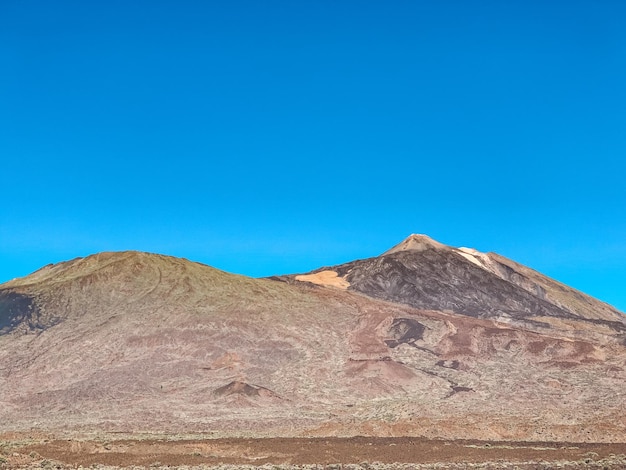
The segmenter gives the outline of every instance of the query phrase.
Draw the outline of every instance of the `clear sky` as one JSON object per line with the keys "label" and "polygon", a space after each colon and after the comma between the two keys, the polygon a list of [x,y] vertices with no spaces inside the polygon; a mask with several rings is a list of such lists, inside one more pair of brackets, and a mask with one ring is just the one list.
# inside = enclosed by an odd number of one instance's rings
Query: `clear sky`
{"label": "clear sky", "polygon": [[233,272],[255,276],[297,272],[379,254],[412,233],[424,233],[446,244],[496,251],[626,310],[626,1],[575,1],[304,1],[54,1],[0,0],[0,282],[29,273],[46,264],[102,251],[133,249],[181,256]]}

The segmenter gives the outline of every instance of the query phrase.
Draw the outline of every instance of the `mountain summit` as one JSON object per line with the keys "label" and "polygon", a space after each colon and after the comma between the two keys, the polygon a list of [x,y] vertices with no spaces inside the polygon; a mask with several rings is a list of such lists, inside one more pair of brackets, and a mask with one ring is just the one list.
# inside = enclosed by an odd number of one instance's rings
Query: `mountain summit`
{"label": "mountain summit", "polygon": [[0,285],[0,431],[47,430],[185,432],[212,432],[218,435],[277,436],[390,435],[488,439],[626,442],[626,329],[623,315],[612,307],[499,255],[443,245],[423,235],[413,235],[382,255],[302,274],[260,279],[234,275],[188,260],[139,252],[103,253],[42,268],[32,275]]}
{"label": "mountain summit", "polygon": [[386,255],[402,251],[423,251],[429,249],[441,249],[446,247],[446,246],[434,240],[426,235],[418,234],[412,234],[400,243],[384,253],[382,255]]}

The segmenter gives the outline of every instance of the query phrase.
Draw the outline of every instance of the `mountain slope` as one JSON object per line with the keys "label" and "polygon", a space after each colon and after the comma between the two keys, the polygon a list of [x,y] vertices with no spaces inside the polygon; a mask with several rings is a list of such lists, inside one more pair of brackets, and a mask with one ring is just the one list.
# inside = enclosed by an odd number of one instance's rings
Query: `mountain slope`
{"label": "mountain slope", "polygon": [[[431,437],[499,439],[626,441],[626,421],[622,415],[626,400],[626,350],[611,316],[589,317],[540,298],[439,245],[436,249],[404,250],[305,276],[304,280],[324,280],[330,287],[286,277],[281,282],[237,276],[182,259],[137,252],[105,253],[45,267],[29,276],[0,286],[0,430],[30,430],[212,432],[222,435],[421,435]],[[482,297],[471,296],[466,283],[486,283],[484,294],[494,294],[491,311],[475,309],[475,317],[457,313],[451,308],[421,308],[369,297],[354,286],[382,287],[404,300],[416,282],[403,288],[410,263],[431,273],[423,278],[444,290],[438,295],[455,308],[463,309],[463,291],[468,295],[467,304],[473,308]],[[534,301],[542,316],[515,309]],[[548,318],[583,328],[544,326]],[[444,276],[462,272],[456,285]],[[437,301],[437,294],[430,291],[429,303]],[[438,266],[442,259],[450,264],[445,270]],[[386,272],[398,273],[394,284]],[[375,271],[392,265],[393,271]]]}
{"label": "mountain slope", "polygon": [[626,324],[624,315],[610,306],[546,277],[539,273],[496,254],[484,254],[472,249],[448,247],[423,235],[413,235],[378,257],[355,261],[337,266],[324,268],[305,275],[291,276],[295,280],[326,284],[325,279],[332,278],[336,284],[342,282],[346,288],[372,297],[409,305],[416,308],[446,311],[479,318],[490,318],[536,330],[551,329],[571,336],[582,330],[583,335],[595,334],[603,336],[605,340],[623,342],[626,338]]}

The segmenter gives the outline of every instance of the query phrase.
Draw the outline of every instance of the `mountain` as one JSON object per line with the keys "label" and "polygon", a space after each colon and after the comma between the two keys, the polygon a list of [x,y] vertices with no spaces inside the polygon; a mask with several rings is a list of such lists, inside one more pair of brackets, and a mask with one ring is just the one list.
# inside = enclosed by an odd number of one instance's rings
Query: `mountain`
{"label": "mountain", "polygon": [[423,236],[413,236],[380,256],[303,274],[256,279],[235,275],[183,259],[137,252],[103,253],[45,267],[27,277],[0,284],[0,431],[41,430],[53,431],[210,432],[219,435],[289,436],[312,435],[406,435],[452,438],[626,442],[626,355],[624,316],[611,307],[498,255],[448,247]]}
{"label": "mountain", "polygon": [[424,235],[412,235],[404,241],[377,257],[324,268],[302,275],[290,276],[295,280],[342,287],[371,297],[408,305],[420,309],[444,311],[480,318],[488,318],[538,331],[558,332],[565,335],[587,337],[593,333],[626,344],[626,324],[624,315],[612,307],[515,262],[493,253],[483,253],[467,248],[452,248],[435,241]]}

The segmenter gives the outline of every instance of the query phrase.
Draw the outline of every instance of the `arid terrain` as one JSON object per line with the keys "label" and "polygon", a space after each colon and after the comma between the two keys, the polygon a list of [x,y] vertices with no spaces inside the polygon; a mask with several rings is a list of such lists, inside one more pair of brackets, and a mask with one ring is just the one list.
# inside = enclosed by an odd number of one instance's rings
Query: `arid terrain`
{"label": "arid terrain", "polygon": [[623,469],[626,465],[626,444],[571,443],[503,442],[429,440],[411,437],[393,438],[368,437],[336,438],[211,438],[207,436],[158,438],[142,436],[103,436],[78,439],[61,439],[43,435],[0,434],[4,444],[0,450],[5,457],[0,456],[0,465],[9,468],[74,468],[78,467],[115,468],[142,467],[157,468],[184,467],[199,468],[269,468],[293,469],[302,468],[401,469],[405,468],[444,469],[478,468],[507,469],[591,468],[606,469]]}
{"label": "arid terrain", "polygon": [[256,279],[233,275],[188,260],[137,252],[103,253],[45,267],[29,276],[0,285],[0,421],[4,466],[38,466],[43,460],[71,465],[265,465],[359,464],[369,462],[434,465],[506,461],[533,468],[541,461],[601,462],[607,468],[622,468],[626,431],[626,325],[624,315],[612,307],[498,255],[442,245],[424,236],[414,235],[382,255],[305,273]]}

